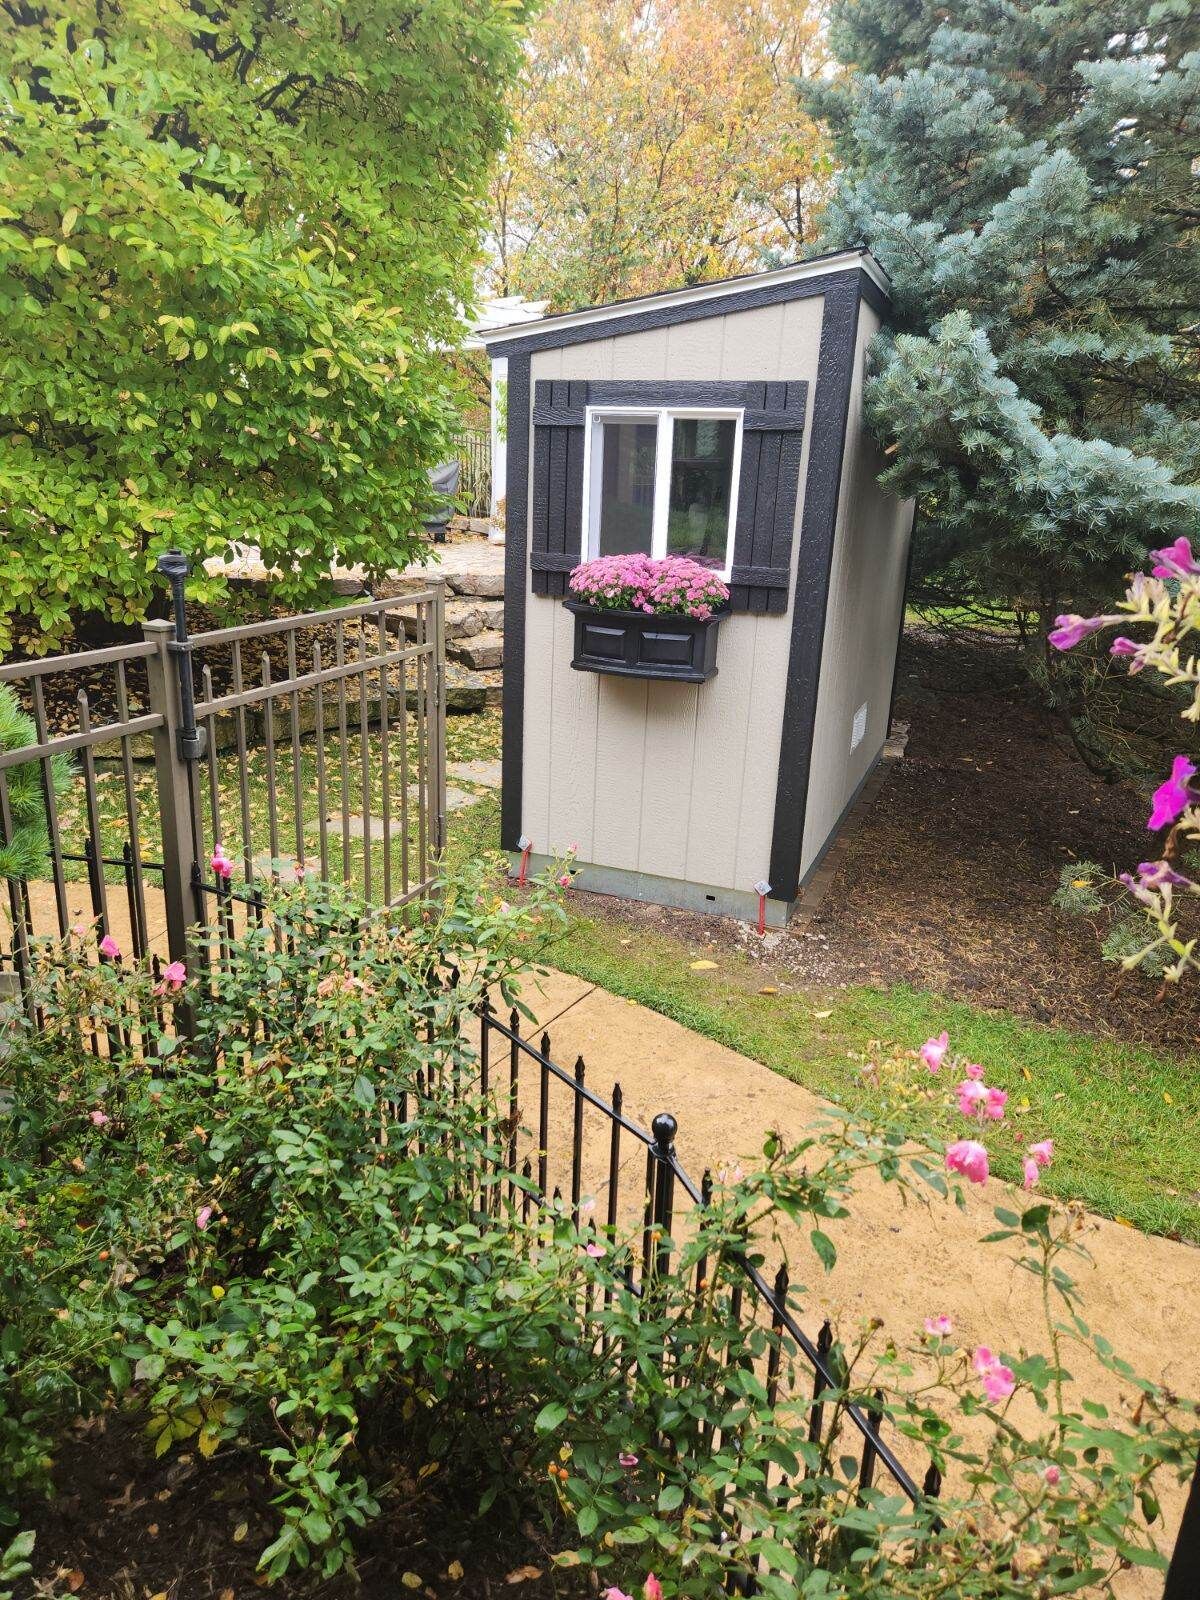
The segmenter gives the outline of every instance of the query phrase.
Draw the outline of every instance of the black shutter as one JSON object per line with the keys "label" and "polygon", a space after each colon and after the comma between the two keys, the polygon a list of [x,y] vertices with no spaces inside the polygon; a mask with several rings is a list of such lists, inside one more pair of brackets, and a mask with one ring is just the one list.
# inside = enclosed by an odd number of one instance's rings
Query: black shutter
{"label": "black shutter", "polygon": [[797,504],[807,384],[801,381],[742,384],[745,409],[730,598],[731,609],[758,613],[781,614],[787,610],[790,565]]}
{"label": "black shutter", "polygon": [[589,384],[583,380],[540,380],[535,383],[533,415],[532,512],[530,556],[533,593],[539,595],[566,596],[568,574],[581,561],[584,428]]}

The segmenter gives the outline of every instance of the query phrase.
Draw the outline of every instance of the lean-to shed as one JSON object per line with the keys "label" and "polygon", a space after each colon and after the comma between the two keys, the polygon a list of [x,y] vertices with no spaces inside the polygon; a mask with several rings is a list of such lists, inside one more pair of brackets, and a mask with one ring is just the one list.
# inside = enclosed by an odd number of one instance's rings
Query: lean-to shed
{"label": "lean-to shed", "polygon": [[[854,252],[481,333],[492,359],[506,362],[507,487],[502,847],[537,864],[575,845],[579,886],[687,908],[750,916],[768,883],[767,922],[780,926],[880,755],[887,738],[913,509],[878,488],[882,457],[862,427],[865,350],[888,316],[888,279],[870,256]],[[691,555],[723,573],[730,588],[729,613],[709,630],[661,616],[626,627],[611,613],[567,610],[569,571],[591,556],[633,552]]]}

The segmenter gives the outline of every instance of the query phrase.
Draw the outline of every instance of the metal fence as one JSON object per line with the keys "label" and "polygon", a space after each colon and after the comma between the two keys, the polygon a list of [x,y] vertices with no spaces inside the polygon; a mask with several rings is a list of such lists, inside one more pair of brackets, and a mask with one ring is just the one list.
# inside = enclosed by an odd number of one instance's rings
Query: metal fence
{"label": "metal fence", "polygon": [[[174,621],[147,621],[142,640],[105,649],[0,666],[0,683],[11,684],[35,725],[36,743],[0,754],[0,844],[13,839],[12,773],[35,763],[40,775],[49,848],[44,877],[5,880],[7,919],[0,917],[0,972],[13,972],[28,1008],[34,1005],[30,981],[33,940],[75,931],[95,949],[111,937],[125,955],[176,960],[223,943],[261,904],[261,890],[282,876],[309,872],[357,886],[369,905],[397,907],[430,893],[445,832],[445,697],[443,591],[440,582],[402,596],[189,635],[184,608],[185,559],[171,552],[159,564],[174,586]],[[217,843],[236,864],[232,880],[219,879],[210,865]],[[72,765],[67,783],[55,782],[55,760],[66,756]]]}
{"label": "metal fence", "polygon": [[[520,1014],[514,1009],[505,1023],[486,1000],[479,1012],[480,1090],[496,1097],[505,1116],[502,1125],[510,1195],[528,1210],[545,1200],[560,1200],[579,1226],[585,1193],[603,1197],[603,1225],[611,1232],[631,1225],[640,1235],[640,1259],[624,1267],[622,1286],[640,1297],[651,1281],[671,1272],[672,1231],[689,1225],[682,1208],[701,1213],[712,1200],[712,1176],[706,1171],[698,1186],[682,1165],[675,1150],[676,1119],[661,1112],[647,1131],[624,1113],[621,1085],[614,1083],[608,1100],[589,1086],[582,1056],[569,1071],[553,1059],[548,1031],[535,1042],[522,1035]],[[858,1488],[868,1489],[882,1472],[890,1493],[899,1493],[915,1504],[939,1496],[942,1476],[932,1458],[926,1463],[920,1484],[882,1436],[882,1409],[829,1398],[844,1387],[836,1372],[832,1328],[826,1320],[811,1338],[788,1303],[789,1281],[785,1263],[770,1282],[744,1253],[732,1257],[738,1279],[730,1293],[730,1316],[735,1325],[762,1327],[766,1343],[765,1386],[771,1407],[806,1374],[812,1392],[807,1437],[814,1446],[849,1437],[856,1455]],[[709,1264],[702,1259],[696,1266],[694,1287],[698,1298]],[[741,1575],[731,1592],[753,1593],[753,1575]],[[630,1183],[622,1172],[632,1152],[634,1177]],[[536,1129],[522,1130],[527,1107],[531,1125],[536,1106]]]}
{"label": "metal fence", "polygon": [[473,517],[487,517],[491,510],[491,436],[487,430],[469,429],[461,432],[454,437],[453,446],[462,468],[461,493],[465,515]]}
{"label": "metal fence", "polygon": [[[603,1223],[610,1232],[633,1221],[640,1230],[639,1261],[625,1266],[621,1285],[639,1297],[654,1278],[671,1272],[671,1233],[689,1225],[681,1207],[700,1213],[712,1199],[712,1179],[707,1170],[697,1186],[680,1161],[675,1149],[676,1118],[661,1112],[647,1130],[624,1114],[621,1083],[614,1083],[608,1100],[589,1086],[582,1056],[568,1069],[554,1060],[548,1031],[535,1040],[522,1036],[520,1015],[513,1009],[506,1024],[487,1000],[478,1011],[480,1090],[495,1097],[503,1113],[504,1165],[511,1176],[509,1193],[526,1211],[549,1199],[563,1202],[579,1226],[584,1195],[604,1196]],[[766,1345],[765,1386],[770,1406],[806,1382],[812,1390],[806,1439],[815,1445],[846,1441],[856,1459],[859,1490],[875,1485],[916,1505],[939,1497],[943,1480],[934,1459],[907,1467],[883,1437],[882,1395],[860,1405],[828,1397],[844,1392],[843,1380],[836,1371],[834,1339],[828,1320],[810,1337],[790,1301],[786,1263],[768,1280],[744,1254],[732,1258],[737,1276],[729,1298],[729,1315],[736,1324],[763,1329]],[[1198,1461],[1173,1550],[1162,1600],[1195,1600],[1200,1593],[1200,1465]],[[726,1593],[755,1594],[759,1571],[732,1575]],[[634,1157],[632,1182],[622,1190],[623,1166],[631,1151]],[[697,1298],[709,1264],[702,1259],[695,1268]],[[530,1123],[536,1106],[536,1130],[523,1128],[527,1107]],[[906,1454],[918,1448],[908,1440]]]}

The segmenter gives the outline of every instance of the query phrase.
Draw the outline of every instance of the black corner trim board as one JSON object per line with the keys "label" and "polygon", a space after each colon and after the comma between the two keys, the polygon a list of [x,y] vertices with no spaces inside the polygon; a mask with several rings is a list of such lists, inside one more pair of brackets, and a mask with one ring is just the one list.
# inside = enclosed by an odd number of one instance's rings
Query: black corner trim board
{"label": "black corner trim board", "polygon": [[509,356],[507,384],[507,475],[505,569],[505,631],[507,662],[502,688],[502,751],[501,848],[515,852],[521,833],[525,651],[526,572],[528,533],[527,501],[531,357],[528,353]]}
{"label": "black corner trim board", "polygon": [[[659,307],[594,324],[533,334],[495,351],[508,357],[507,422],[508,449],[505,583],[506,665],[503,690],[502,848],[515,852],[521,833],[526,591],[527,571],[541,559],[555,561],[545,576],[565,586],[567,568],[555,558],[574,559],[570,552],[543,550],[531,560],[528,508],[531,423],[531,356],[533,351],[589,342],[769,304],[825,296],[802,518],[769,873],[772,898],[790,902],[797,893],[833,548],[855,354],[859,301],[886,316],[887,300],[862,269],[831,272],[792,283],[718,297],[680,307]],[[732,582],[781,599],[786,610],[787,590],[773,584],[780,572],[774,561],[763,562],[756,549],[753,561],[735,565]],[[575,412],[574,396],[564,397],[564,410]],[[540,432],[549,444],[549,429],[542,423]],[[789,392],[786,410],[795,404]]]}
{"label": "black corner trim board", "polygon": [[798,892],[825,627],[857,338],[861,286],[849,274],[825,295],[802,516],[776,792],[769,877],[773,897],[790,902]]}

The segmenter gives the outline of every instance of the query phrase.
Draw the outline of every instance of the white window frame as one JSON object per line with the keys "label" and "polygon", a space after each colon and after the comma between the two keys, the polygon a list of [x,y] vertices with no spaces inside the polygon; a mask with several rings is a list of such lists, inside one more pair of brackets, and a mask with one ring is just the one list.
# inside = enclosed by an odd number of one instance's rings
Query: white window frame
{"label": "white window frame", "polygon": [[732,571],[743,436],[744,407],[674,407],[605,405],[586,407],[585,417],[581,543],[581,560],[586,562],[600,554],[598,549],[603,459],[602,425],[606,421],[628,421],[657,420],[656,449],[650,556],[661,559],[667,555],[668,516],[674,425],[675,420],[734,420],[735,431],[731,470],[730,500],[724,562],[719,575],[728,583]]}

